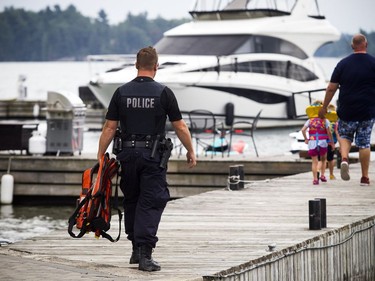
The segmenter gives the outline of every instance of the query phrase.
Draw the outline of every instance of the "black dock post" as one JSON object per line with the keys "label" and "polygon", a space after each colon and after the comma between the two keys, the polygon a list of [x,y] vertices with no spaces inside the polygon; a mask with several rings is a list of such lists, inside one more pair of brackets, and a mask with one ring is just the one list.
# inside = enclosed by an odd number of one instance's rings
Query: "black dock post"
{"label": "black dock post", "polygon": [[229,186],[230,190],[236,190],[243,189],[244,187],[244,172],[243,165],[233,165],[235,166],[230,166],[229,177]]}
{"label": "black dock post", "polygon": [[326,203],[326,199],[324,198],[315,198],[315,200],[320,200],[320,204],[321,218],[321,228],[326,228],[327,226],[327,220]]}
{"label": "black dock post", "polygon": [[312,230],[320,230],[321,228],[321,201],[319,200],[309,200],[309,229]]}

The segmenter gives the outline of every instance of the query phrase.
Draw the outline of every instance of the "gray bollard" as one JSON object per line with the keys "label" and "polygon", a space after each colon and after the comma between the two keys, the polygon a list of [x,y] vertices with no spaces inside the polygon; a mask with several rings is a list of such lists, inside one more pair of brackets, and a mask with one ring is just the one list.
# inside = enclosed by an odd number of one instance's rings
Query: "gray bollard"
{"label": "gray bollard", "polygon": [[243,183],[244,177],[244,172],[243,165],[232,165],[234,166],[230,166],[229,175],[229,188],[232,190],[238,190],[244,188],[244,181]]}
{"label": "gray bollard", "polygon": [[320,230],[321,228],[321,201],[319,200],[309,200],[309,229],[312,230]]}
{"label": "gray bollard", "polygon": [[327,220],[326,203],[326,199],[324,198],[315,198],[315,200],[320,200],[321,212],[321,228],[326,228],[327,226]]}

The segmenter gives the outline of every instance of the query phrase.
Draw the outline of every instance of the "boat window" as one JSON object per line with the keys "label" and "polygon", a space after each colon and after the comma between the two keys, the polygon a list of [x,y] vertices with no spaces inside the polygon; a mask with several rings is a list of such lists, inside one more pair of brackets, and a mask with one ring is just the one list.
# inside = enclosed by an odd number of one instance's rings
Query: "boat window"
{"label": "boat window", "polygon": [[307,69],[299,65],[293,64],[292,63],[289,71],[289,75],[291,79],[294,79],[300,81],[310,81],[318,79],[318,77],[313,73]]}
{"label": "boat window", "polygon": [[248,38],[248,36],[240,35],[230,35],[226,36],[225,35],[221,36],[185,36],[165,37],[158,42],[155,46],[159,54],[180,55],[213,55],[217,56],[228,55],[235,53],[236,49],[240,47]]}
{"label": "boat window", "polygon": [[[220,65],[220,71],[231,71],[244,72],[259,73],[271,75],[278,76],[305,82],[306,81],[312,81],[318,79],[318,78],[314,73],[300,65],[295,64],[288,61],[280,61],[263,60],[259,61],[243,62],[237,64],[233,63],[233,64]],[[213,71],[213,69],[203,69],[203,71]]]}
{"label": "boat window", "polygon": [[159,54],[178,55],[205,55],[224,56],[234,54],[259,53],[272,53],[288,55],[302,59],[308,58],[304,51],[295,45],[287,41],[277,38],[267,36],[251,35],[216,35],[208,36],[204,36],[172,36],[162,38],[155,46]]}
{"label": "boat window", "polygon": [[307,57],[306,53],[301,49],[295,45],[287,41],[277,38],[266,36],[250,36],[246,42],[235,51],[235,54],[252,53],[272,53],[288,55],[302,59],[306,59]]}

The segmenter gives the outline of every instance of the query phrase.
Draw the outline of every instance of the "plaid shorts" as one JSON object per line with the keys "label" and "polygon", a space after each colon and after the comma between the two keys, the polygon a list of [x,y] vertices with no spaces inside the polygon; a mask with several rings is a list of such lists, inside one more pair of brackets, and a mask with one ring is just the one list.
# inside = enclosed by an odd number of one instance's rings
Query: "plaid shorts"
{"label": "plaid shorts", "polygon": [[347,139],[352,143],[355,136],[355,143],[358,148],[370,148],[370,144],[372,129],[375,119],[370,120],[362,121],[348,121],[338,120],[338,132],[341,138]]}

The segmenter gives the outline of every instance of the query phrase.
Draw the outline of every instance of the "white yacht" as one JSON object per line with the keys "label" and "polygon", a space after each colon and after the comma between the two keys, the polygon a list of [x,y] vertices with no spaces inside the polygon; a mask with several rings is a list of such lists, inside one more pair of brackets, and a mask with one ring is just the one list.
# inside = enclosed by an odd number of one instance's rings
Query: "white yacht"
{"label": "white yacht", "polygon": [[[338,40],[340,36],[339,31],[328,22],[320,13],[317,0],[282,0],[259,1],[253,0],[236,0],[228,1],[196,0],[190,13],[193,20],[165,32],[163,37],[155,46],[159,54],[159,68],[155,80],[171,88],[177,97],[181,111],[186,114],[192,110],[202,109],[210,111],[216,116],[230,123],[234,115],[234,120],[252,119],[262,110],[258,127],[274,127],[300,125],[305,119],[305,108],[314,99],[320,99],[325,95],[323,90],[327,84],[324,73],[313,57],[316,50],[325,44]],[[128,55],[125,64],[120,67],[95,76],[89,83],[89,88],[104,106],[108,106],[110,99],[116,88],[135,77],[136,71],[134,66],[135,55]]]}

